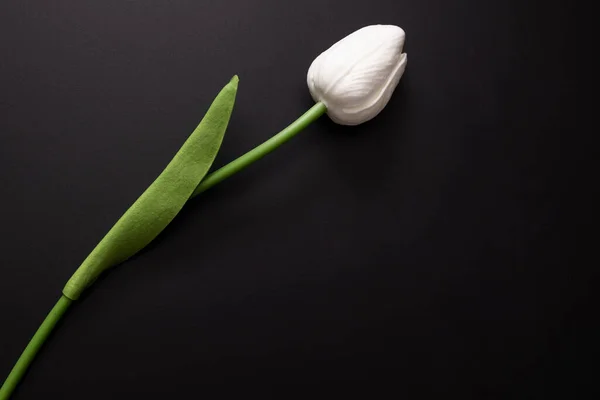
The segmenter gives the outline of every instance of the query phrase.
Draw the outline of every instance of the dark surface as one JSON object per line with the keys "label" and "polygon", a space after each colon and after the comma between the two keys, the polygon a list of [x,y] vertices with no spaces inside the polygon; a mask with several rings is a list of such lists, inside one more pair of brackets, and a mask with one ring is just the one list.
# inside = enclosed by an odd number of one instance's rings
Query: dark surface
{"label": "dark surface", "polygon": [[[334,42],[362,26],[375,23],[395,23],[407,31],[408,69],[387,108],[373,121],[354,128],[337,126],[325,117],[272,155],[192,201],[168,229],[143,253],[107,274],[70,310],[29,371],[13,399],[118,399],[209,398],[207,384],[244,388],[248,384],[390,381],[399,394],[415,391],[425,397],[462,394],[465,398],[544,398],[559,385],[579,389],[563,375],[582,361],[583,304],[593,289],[588,276],[574,273],[578,233],[585,222],[577,216],[588,199],[579,192],[580,170],[592,167],[591,147],[577,137],[577,80],[572,2],[479,1],[327,0],[279,1],[4,1],[0,5],[0,257],[0,380],[5,377],[77,266],[131,203],[160,172],[199,121],[214,96],[234,73],[241,77],[233,118],[215,166],[223,165],[273,135],[312,105],[304,78],[311,60]],[[576,209],[566,203],[579,198]]]}

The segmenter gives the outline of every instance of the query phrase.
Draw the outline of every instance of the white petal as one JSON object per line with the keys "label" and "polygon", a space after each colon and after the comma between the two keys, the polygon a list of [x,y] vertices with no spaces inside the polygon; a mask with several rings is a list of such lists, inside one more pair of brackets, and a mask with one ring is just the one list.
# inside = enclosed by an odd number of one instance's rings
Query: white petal
{"label": "white petal", "polygon": [[373,25],[359,29],[336,43],[317,57],[310,66],[307,76],[307,82],[313,99],[324,103],[328,109],[328,114],[335,122],[351,125],[364,122],[378,114],[386,104],[404,71],[406,64],[406,55],[402,53],[406,33],[401,28],[391,25]]}

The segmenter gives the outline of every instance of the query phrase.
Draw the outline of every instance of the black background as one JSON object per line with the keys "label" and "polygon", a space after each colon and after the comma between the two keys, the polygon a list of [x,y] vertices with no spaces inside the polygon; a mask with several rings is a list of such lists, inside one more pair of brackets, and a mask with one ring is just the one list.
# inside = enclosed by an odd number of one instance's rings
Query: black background
{"label": "black background", "polygon": [[[467,398],[545,398],[583,358],[580,336],[587,324],[580,308],[591,293],[591,281],[573,270],[582,220],[569,202],[579,196],[580,170],[591,167],[591,148],[577,138],[577,87],[573,2],[348,0],[110,1],[3,1],[0,6],[0,315],[0,375],[3,380],[74,270],[119,217],[162,170],[199,121],[216,94],[235,73],[241,78],[234,114],[215,166],[222,166],[273,135],[313,105],[304,80],[311,61],[334,42],[366,24],[390,23],[406,30],[407,70],[389,104],[376,119],[357,127],[340,127],[324,117],[276,152],[194,200],[148,249],[103,277],[70,310],[33,365],[13,398],[110,399],[215,398],[205,388],[214,385],[256,393],[245,385],[348,383],[380,381],[394,384],[396,395],[416,391],[420,397],[460,394]],[[567,385],[575,396],[579,385]]]}

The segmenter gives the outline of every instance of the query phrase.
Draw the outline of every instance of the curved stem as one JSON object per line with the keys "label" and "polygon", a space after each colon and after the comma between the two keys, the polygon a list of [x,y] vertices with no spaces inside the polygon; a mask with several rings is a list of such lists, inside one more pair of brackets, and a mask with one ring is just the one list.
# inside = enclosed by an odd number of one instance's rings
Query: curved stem
{"label": "curved stem", "polygon": [[[191,198],[201,193],[260,159],[288,141],[321,116],[327,111],[325,105],[318,102],[294,122],[277,134],[252,150],[214,172],[205,177],[193,193]],[[7,400],[12,394],[40,349],[60,319],[74,301],[62,295],[36,332],[25,349],[0,389],[0,400]]]}
{"label": "curved stem", "polygon": [[273,151],[296,135],[310,124],[324,114],[327,110],[323,103],[318,102],[294,122],[280,132],[252,150],[214,172],[204,178],[190,197],[194,197],[243,169]]}
{"label": "curved stem", "polygon": [[63,295],[52,309],[40,326],[21,355],[7,378],[0,389],[0,400],[7,400],[11,395],[24,375],[30,365],[41,347],[51,333],[53,329],[72,303],[72,301]]}

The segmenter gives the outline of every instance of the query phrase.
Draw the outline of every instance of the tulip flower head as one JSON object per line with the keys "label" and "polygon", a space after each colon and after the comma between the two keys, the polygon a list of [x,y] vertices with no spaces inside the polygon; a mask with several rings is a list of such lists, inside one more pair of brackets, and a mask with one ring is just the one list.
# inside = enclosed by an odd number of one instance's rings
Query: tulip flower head
{"label": "tulip flower head", "polygon": [[334,122],[344,125],[359,125],[377,116],[387,104],[405,70],[407,62],[407,54],[402,52],[405,40],[405,31],[396,25],[371,25],[362,28],[345,37],[320,54],[311,64],[307,76],[307,82],[312,98],[317,102],[322,102],[327,108],[327,114]]}

